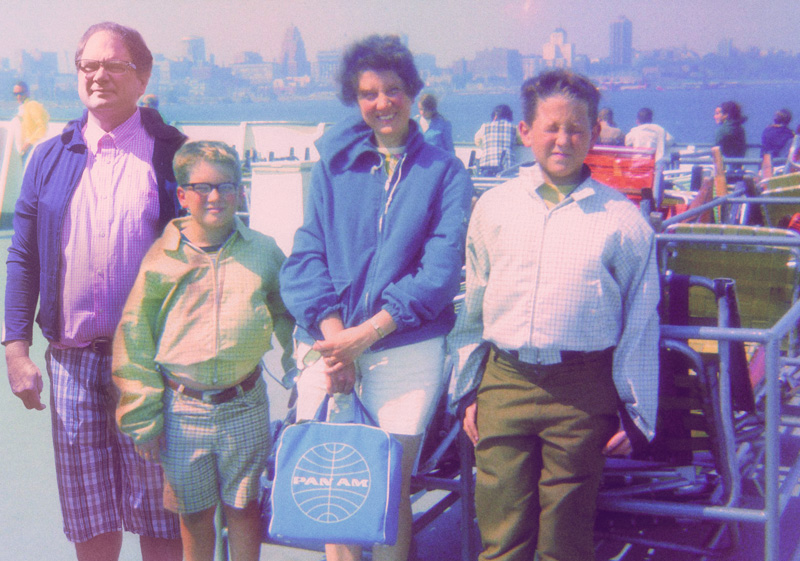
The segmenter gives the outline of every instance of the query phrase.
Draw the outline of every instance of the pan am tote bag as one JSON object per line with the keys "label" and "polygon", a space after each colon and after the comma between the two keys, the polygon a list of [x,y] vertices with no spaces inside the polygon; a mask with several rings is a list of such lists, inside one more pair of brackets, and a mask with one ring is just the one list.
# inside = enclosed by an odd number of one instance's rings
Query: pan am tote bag
{"label": "pan am tote bag", "polygon": [[287,426],[283,431],[276,447],[275,476],[270,502],[272,515],[268,530],[270,539],[291,546],[318,548],[328,543],[368,546],[376,544],[394,545],[397,537],[397,519],[401,490],[401,467],[402,445],[386,431],[379,429],[354,393],[355,423],[341,423],[325,422],[328,398],[324,399],[314,419]]}

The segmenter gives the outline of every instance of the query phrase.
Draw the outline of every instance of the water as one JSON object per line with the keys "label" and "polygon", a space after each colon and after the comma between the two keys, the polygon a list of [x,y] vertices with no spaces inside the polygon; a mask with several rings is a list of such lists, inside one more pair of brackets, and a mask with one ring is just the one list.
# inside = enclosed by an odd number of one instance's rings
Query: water
{"label": "water", "polygon": [[[793,128],[800,120],[800,83],[782,84],[765,83],[677,90],[631,90],[603,92],[601,105],[613,108],[617,125],[625,131],[635,126],[635,113],[642,107],[650,107],[654,112],[654,121],[667,129],[679,143],[712,143],[716,126],[713,117],[714,109],[723,101],[734,100],[740,103],[748,120],[744,125],[749,143],[759,143],[762,130],[771,123],[775,110],[788,107],[796,116],[792,124]],[[275,121],[336,122],[357,109],[343,106],[336,98],[329,99],[283,100],[258,103],[162,104],[161,111],[167,121]],[[514,112],[515,121],[522,116],[517,90],[506,93],[445,93],[440,95],[439,109],[442,114],[452,122],[455,142],[472,143],[474,134],[483,122],[488,121],[492,108],[501,103],[508,104]],[[53,119],[64,120],[74,118],[82,111],[78,101],[68,106],[48,107]],[[16,112],[16,106],[10,101],[0,102],[0,119],[10,119]]]}

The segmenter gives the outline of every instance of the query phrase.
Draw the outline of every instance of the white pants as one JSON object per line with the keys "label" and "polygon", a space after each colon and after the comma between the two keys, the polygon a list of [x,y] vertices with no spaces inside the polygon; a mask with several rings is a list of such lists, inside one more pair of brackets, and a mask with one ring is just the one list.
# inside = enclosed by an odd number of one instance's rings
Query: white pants
{"label": "white pants", "polygon": [[[383,429],[393,434],[408,435],[418,435],[423,434],[432,417],[445,382],[444,365],[446,354],[446,342],[443,336],[400,347],[373,352],[366,352],[356,360],[356,381],[355,390],[367,410]],[[297,381],[298,394],[297,409],[297,420],[312,419],[326,395],[326,377],[323,360],[319,360],[304,368]],[[348,421],[351,401],[347,395],[336,394],[333,401],[329,406],[329,420],[343,422]]]}

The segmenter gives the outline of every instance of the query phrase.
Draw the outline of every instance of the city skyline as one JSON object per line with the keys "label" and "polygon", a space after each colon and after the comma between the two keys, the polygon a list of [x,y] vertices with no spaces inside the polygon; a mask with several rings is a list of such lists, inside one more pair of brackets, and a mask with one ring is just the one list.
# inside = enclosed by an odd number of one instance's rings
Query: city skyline
{"label": "city skyline", "polygon": [[244,51],[258,52],[267,60],[278,60],[285,31],[291,25],[297,26],[303,38],[309,60],[316,58],[317,52],[338,49],[369,33],[398,33],[407,36],[412,52],[434,54],[438,66],[445,67],[460,59],[471,59],[479,51],[497,47],[515,49],[524,55],[539,53],[554,29],[563,28],[577,53],[595,59],[610,57],[609,27],[623,15],[633,23],[632,47],[637,51],[681,47],[703,53],[716,51],[719,41],[730,40],[738,50],[750,49],[800,51],[800,12],[791,0],[773,0],[762,3],[739,0],[648,2],[621,0],[477,0],[466,2],[456,0],[389,2],[381,0],[343,2],[339,0],[257,1],[172,0],[164,11],[164,2],[142,0],[134,4],[120,0],[64,0],[54,4],[43,0],[23,0],[7,7],[3,32],[0,36],[0,58],[13,58],[18,51],[72,52],[80,34],[92,23],[110,19],[140,30],[154,53],[178,59],[183,49],[181,39],[187,36],[204,37],[206,56],[214,55],[216,64],[231,65],[236,55]]}

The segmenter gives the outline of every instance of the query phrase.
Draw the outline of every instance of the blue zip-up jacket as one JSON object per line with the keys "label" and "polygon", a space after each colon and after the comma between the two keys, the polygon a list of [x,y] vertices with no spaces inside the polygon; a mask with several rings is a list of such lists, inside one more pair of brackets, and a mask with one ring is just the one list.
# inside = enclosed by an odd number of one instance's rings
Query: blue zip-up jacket
{"label": "blue zip-up jacket", "polygon": [[280,278],[282,299],[299,326],[298,338],[322,340],[319,321],[338,311],[346,328],[361,324],[382,309],[388,311],[397,325],[396,330],[373,345],[373,350],[402,346],[448,333],[455,322],[452,300],[459,290],[467,222],[472,194],[472,183],[459,159],[425,142],[415,122],[411,121],[405,153],[390,179],[372,140],[372,131],[359,116],[357,120],[348,120],[327,132],[317,143],[320,159],[313,169],[310,193],[305,209],[304,224],[296,233],[292,253],[283,265]]}
{"label": "blue zip-up jacket", "polygon": [[[51,342],[60,340],[60,258],[63,224],[70,201],[83,173],[87,160],[87,148],[81,132],[88,119],[88,111],[84,111],[82,119],[68,122],[61,134],[41,144],[33,153],[24,177],[20,196],[16,203],[13,223],[14,233],[8,255],[3,342],[17,340],[32,341],[33,319],[38,298],[40,305],[36,318],[46,339]],[[179,211],[172,162],[174,154],[187,138],[176,129],[165,124],[156,109],[140,108],[142,122],[145,129],[154,139],[153,165],[158,185],[160,209],[159,224],[162,229]]]}
{"label": "blue zip-up jacket", "polygon": [[455,151],[452,136],[452,124],[440,114],[436,113],[429,122],[428,128],[423,134],[425,141],[432,145],[437,146],[455,156]]}

